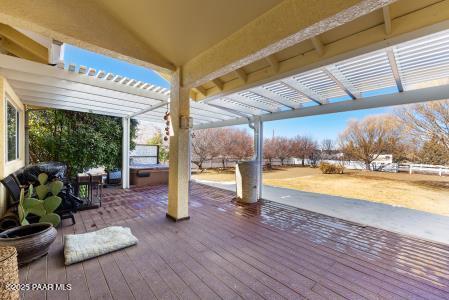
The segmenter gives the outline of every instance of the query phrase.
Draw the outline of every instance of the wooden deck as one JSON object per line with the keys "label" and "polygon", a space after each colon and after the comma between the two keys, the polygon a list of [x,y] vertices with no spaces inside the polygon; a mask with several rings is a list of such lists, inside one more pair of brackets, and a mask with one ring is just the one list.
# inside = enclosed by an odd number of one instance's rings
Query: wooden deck
{"label": "wooden deck", "polygon": [[[49,255],[20,270],[21,281],[36,283],[71,283],[72,291],[31,291],[21,295],[26,299],[220,299],[301,299],[305,298],[320,299],[449,299],[449,247],[357,224],[268,201],[256,205],[242,206],[234,203],[230,192],[197,184],[192,184],[189,221],[174,223],[166,218],[167,186],[127,190],[107,189],[102,208],[78,213],[76,226],[64,226],[51,248]],[[62,241],[63,234],[91,231],[112,224],[129,226],[140,241],[138,245],[107,255],[67,267],[63,264]]]}

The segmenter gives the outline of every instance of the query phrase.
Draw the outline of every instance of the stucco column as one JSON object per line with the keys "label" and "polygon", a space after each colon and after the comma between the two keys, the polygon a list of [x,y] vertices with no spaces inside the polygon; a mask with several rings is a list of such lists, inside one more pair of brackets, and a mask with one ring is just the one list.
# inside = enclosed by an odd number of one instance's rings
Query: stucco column
{"label": "stucco column", "polygon": [[188,208],[190,168],[189,152],[190,142],[190,129],[186,128],[181,128],[180,121],[182,117],[188,118],[190,113],[189,92],[188,88],[183,88],[180,83],[180,68],[172,76],[171,83],[170,106],[170,116],[173,133],[170,137],[169,160],[169,174],[168,197],[168,206],[167,217],[175,221],[185,220],[189,218]]}
{"label": "stucco column", "polygon": [[122,142],[122,185],[123,189],[128,189],[129,187],[129,164],[130,156],[129,158],[130,140],[130,118],[124,118],[126,117],[122,118],[123,133]]}

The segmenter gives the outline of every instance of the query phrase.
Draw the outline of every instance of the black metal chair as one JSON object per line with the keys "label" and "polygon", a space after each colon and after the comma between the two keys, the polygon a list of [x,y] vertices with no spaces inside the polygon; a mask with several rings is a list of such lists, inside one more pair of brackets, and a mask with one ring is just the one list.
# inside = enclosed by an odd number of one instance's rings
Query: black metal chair
{"label": "black metal chair", "polygon": [[10,207],[18,204],[20,200],[20,197],[21,187],[19,182],[12,173],[11,175],[9,175],[5,178],[1,180],[1,182],[6,188],[10,197],[9,196],[8,208]]}
{"label": "black metal chair", "polygon": [[121,184],[122,177],[121,170],[119,169],[113,169],[115,170],[111,170],[107,171],[107,184],[110,185],[117,185]]}

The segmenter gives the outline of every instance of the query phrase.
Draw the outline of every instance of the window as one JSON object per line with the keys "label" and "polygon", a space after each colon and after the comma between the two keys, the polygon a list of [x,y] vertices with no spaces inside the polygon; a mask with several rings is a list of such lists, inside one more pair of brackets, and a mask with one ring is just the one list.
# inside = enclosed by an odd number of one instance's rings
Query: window
{"label": "window", "polygon": [[7,109],[6,113],[7,125],[7,161],[11,161],[15,160],[19,158],[19,113],[17,109],[7,100]]}

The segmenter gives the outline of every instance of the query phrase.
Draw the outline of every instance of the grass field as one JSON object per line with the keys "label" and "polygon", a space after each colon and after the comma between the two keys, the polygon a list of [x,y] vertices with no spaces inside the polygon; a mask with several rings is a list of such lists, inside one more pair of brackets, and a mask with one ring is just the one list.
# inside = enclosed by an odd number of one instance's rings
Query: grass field
{"label": "grass field", "polygon": [[[343,174],[323,174],[317,169],[305,167],[289,167],[264,172],[264,184],[310,192],[353,198],[415,209],[432,213],[449,216],[449,177],[443,177],[432,175],[372,172],[348,170]],[[215,181],[234,181],[234,174],[232,170],[219,172],[215,170],[210,170],[192,176],[196,179]]]}

